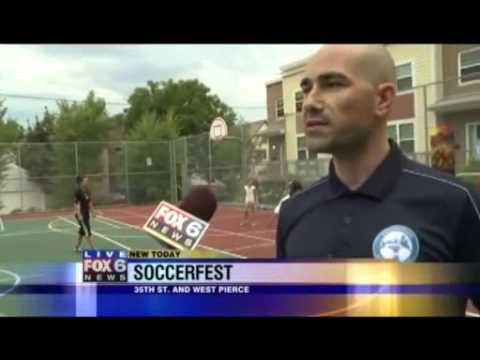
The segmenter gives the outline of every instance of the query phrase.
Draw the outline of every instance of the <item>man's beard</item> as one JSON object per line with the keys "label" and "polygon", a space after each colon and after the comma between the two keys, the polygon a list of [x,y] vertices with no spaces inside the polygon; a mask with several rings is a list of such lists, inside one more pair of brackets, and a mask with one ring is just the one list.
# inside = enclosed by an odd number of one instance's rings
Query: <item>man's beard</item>
{"label": "man's beard", "polygon": [[366,145],[371,135],[372,131],[371,129],[362,128],[358,128],[346,132],[342,132],[334,134],[330,134],[330,136],[323,136],[319,134],[306,135],[306,145],[309,150],[316,153],[324,153],[341,156],[350,156],[354,155],[363,149]]}

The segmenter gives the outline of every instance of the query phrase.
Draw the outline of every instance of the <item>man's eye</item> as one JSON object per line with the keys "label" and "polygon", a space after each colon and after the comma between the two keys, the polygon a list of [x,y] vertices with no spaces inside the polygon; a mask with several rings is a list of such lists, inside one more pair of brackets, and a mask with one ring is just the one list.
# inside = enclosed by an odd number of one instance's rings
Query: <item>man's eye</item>
{"label": "man's eye", "polygon": [[326,86],[331,87],[338,87],[343,85],[343,82],[340,80],[327,80],[325,83]]}
{"label": "man's eye", "polygon": [[307,86],[309,87],[302,87],[302,90],[303,94],[308,94],[311,90],[311,86]]}

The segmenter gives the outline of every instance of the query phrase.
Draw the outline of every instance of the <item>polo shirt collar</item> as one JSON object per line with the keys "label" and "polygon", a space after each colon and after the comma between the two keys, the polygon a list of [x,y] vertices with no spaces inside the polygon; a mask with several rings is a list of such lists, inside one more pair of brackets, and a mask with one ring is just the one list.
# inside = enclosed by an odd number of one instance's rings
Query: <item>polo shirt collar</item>
{"label": "polo shirt collar", "polygon": [[351,191],[347,186],[343,184],[336,174],[333,159],[330,163],[329,176],[329,194],[327,194],[327,199],[332,199],[353,193],[365,195],[380,200],[384,198],[393,190],[398,179],[402,171],[403,159],[403,155],[401,151],[393,140],[389,139],[390,150],[387,156],[384,160],[361,187],[355,191]]}

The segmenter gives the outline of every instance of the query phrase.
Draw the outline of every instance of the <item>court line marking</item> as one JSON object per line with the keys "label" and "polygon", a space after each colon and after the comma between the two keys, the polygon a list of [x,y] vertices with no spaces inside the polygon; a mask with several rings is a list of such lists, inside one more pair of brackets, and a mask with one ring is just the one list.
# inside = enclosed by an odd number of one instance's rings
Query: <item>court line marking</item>
{"label": "court line marking", "polygon": [[256,230],[245,232],[248,234],[254,234],[269,233],[273,233],[277,231],[274,229],[270,229],[272,230]]}
{"label": "court line marking", "polygon": [[[212,230],[226,234],[231,235],[237,236],[241,236],[271,243],[275,243],[275,241],[268,239],[251,235],[223,230],[209,226],[208,230]],[[208,250],[212,250],[232,256],[234,254],[232,253],[231,253],[227,250],[221,250],[205,246],[206,245],[198,245],[198,247],[202,247],[208,249]],[[128,212],[129,211],[124,210],[120,212],[124,214],[124,215],[131,216],[140,217],[140,215]],[[236,257],[239,257],[241,255],[235,254]],[[115,222],[120,223],[120,222],[115,220]]]}
{"label": "court line marking", "polygon": [[1,234],[0,237],[5,237],[20,236],[37,234],[42,233],[49,233],[49,231],[41,230],[37,231],[30,231],[16,232]]}
{"label": "court line marking", "polygon": [[[239,236],[246,234],[246,235],[259,234],[266,233],[264,234],[270,233],[274,233],[277,231],[275,230],[256,230],[252,231],[243,233],[238,232]],[[213,237],[220,237],[224,236],[224,234],[216,233],[209,233],[208,236]],[[215,230],[217,230],[217,228],[212,229]],[[273,239],[272,240],[273,242]]]}
{"label": "court line marking", "polygon": [[[248,233],[238,232],[233,232],[217,228],[210,225],[208,229],[209,230],[220,232],[224,234],[232,235],[237,236],[241,236],[254,239],[263,241],[274,242],[273,240],[261,237],[257,237],[253,235],[249,235]],[[136,226],[129,224],[128,224],[102,216],[102,218],[112,222],[131,227],[139,230],[143,230],[140,226]],[[123,210],[124,211],[116,211],[119,213],[123,214],[124,216],[135,217],[139,217],[144,218],[143,216],[136,214]],[[216,235],[214,234],[209,234],[212,235]]]}
{"label": "court line marking", "polygon": [[[211,220],[213,222],[217,221],[221,221],[229,219],[237,219],[239,220],[243,219],[243,210],[238,213],[239,214],[218,215],[214,215]],[[145,220],[149,218],[143,215],[137,214],[124,209],[123,210],[119,209],[112,209],[111,211],[116,213],[120,215],[122,215],[122,214],[126,216],[140,218],[141,218]],[[263,217],[268,216],[268,218],[270,218],[270,214],[262,214],[258,217]],[[153,211],[155,209],[152,209],[152,213]]]}
{"label": "court line marking", "polygon": [[250,249],[265,247],[273,247],[273,244],[267,243],[269,244],[260,244],[245,246],[234,248],[227,249],[230,251],[238,251]]}
{"label": "court line marking", "polygon": [[0,273],[2,273],[6,274],[10,276],[14,279],[14,283],[11,288],[7,289],[5,292],[1,293],[0,294],[0,298],[6,295],[12,291],[14,290],[14,288],[18,286],[18,285],[21,281],[21,277],[17,274],[8,270],[0,269]]}
{"label": "court line marking", "polygon": [[[225,237],[225,234],[220,232],[208,232],[208,237]],[[275,242],[275,240],[274,239],[270,239],[264,238],[259,239],[255,237],[254,236],[253,240],[264,242]],[[239,233],[235,233],[235,235],[231,234],[231,236],[243,237],[248,238],[253,237],[251,236],[244,236],[249,234]],[[214,231],[219,231],[216,229],[211,229]]]}
{"label": "court line marking", "polygon": [[[148,220],[149,216],[146,216],[135,213],[132,213],[128,211],[124,210],[117,210],[116,212],[120,215],[122,215],[130,217],[135,217],[144,219],[144,223]],[[154,210],[153,208],[152,213]]]}
{"label": "court line marking", "polygon": [[213,237],[225,237],[225,235],[224,234],[216,233],[208,233],[208,231],[206,236],[210,237],[208,238]]}
{"label": "court line marking", "polygon": [[[49,222],[48,226],[51,231],[54,231],[59,233],[63,233],[71,235],[77,235],[77,231],[76,233],[71,227],[63,228],[65,229],[59,228],[57,228],[53,226],[53,224],[61,219],[57,218]],[[120,234],[118,237],[128,237],[126,236],[120,236]],[[136,236],[130,236],[133,237],[138,237]],[[118,236],[116,234],[115,237],[117,237]],[[101,227],[102,231],[104,230]],[[78,224],[77,227],[78,229]],[[1,234],[0,237],[2,236]]]}
{"label": "court line marking", "polygon": [[[45,275],[43,274],[38,274],[34,275],[30,275],[21,277],[22,280],[36,278],[42,277]],[[11,279],[11,277],[3,277],[5,278],[0,278],[0,282],[5,281]]]}
{"label": "court line marking", "polygon": [[54,223],[60,220],[60,219],[56,218],[58,219],[51,220],[48,224],[47,226],[49,230],[54,232],[66,234],[75,236],[79,234],[68,228],[63,229],[54,227]]}
{"label": "court line marking", "polygon": [[240,220],[243,219],[243,214],[234,214],[230,215],[214,215],[212,218],[213,221],[220,221],[228,219],[228,220],[232,219],[236,219]]}
{"label": "court line marking", "polygon": [[[246,259],[246,257],[236,254],[229,252],[226,250],[222,250],[214,248],[202,244],[198,244],[197,248],[202,248],[210,251],[215,252],[229,256],[239,258]],[[133,225],[116,220],[108,218],[109,217],[103,217],[105,220],[114,222],[115,223],[142,231],[142,233],[143,233],[142,229],[138,226]]]}
{"label": "court line marking", "polygon": [[[253,238],[259,240],[263,240],[267,241],[274,242],[273,240],[264,238],[262,237],[256,237],[252,235],[248,235],[248,233],[238,232],[232,232],[214,227],[210,224],[209,230],[213,230],[221,232],[224,232],[225,234],[248,237]],[[121,215],[122,214],[125,216],[132,217],[141,218],[146,220],[144,216],[139,214],[133,213],[127,210],[116,210],[117,213]],[[112,222],[114,222],[119,223],[123,225],[131,226],[131,225],[120,222],[116,220]],[[103,219],[107,219],[111,221],[113,220],[103,216],[102,217]],[[142,227],[138,226],[134,228],[141,229],[141,228]],[[256,230],[259,231],[264,231],[262,230]]]}
{"label": "court line marking", "polygon": [[230,252],[227,250],[222,250],[211,247],[204,245],[201,244],[196,247],[198,248],[202,248],[210,251],[219,253],[227,255],[235,258],[246,259],[248,258],[240,255]]}
{"label": "court line marking", "polygon": [[[105,240],[122,248],[128,251],[129,251],[132,249],[127,246],[108,237],[102,234],[95,231],[92,231],[92,235],[93,234]],[[78,229],[79,225],[78,224],[64,217],[59,216],[58,218],[64,221],[77,227]]]}
{"label": "court line marking", "polygon": [[98,217],[94,218],[94,220],[99,222],[110,226],[117,229],[121,229],[120,227],[114,224],[107,222],[103,220],[99,219],[97,218]]}
{"label": "court line marking", "polygon": [[[262,241],[266,241],[271,243],[275,243],[275,241],[273,240],[258,236],[250,235],[238,232],[239,233],[236,232],[218,229],[214,227],[210,226],[209,225],[208,230],[212,230],[229,235],[240,236],[248,238]],[[129,215],[139,217],[140,215],[127,212],[128,211],[123,210],[122,213],[126,215]]]}
{"label": "court line marking", "polygon": [[140,234],[138,235],[115,235],[115,238],[132,238],[145,239],[145,236],[143,236],[147,234]]}
{"label": "court line marking", "polygon": [[251,235],[245,233],[235,232],[219,229],[217,228],[209,227],[209,230],[212,230],[229,235],[235,236],[239,236],[268,242],[273,243],[276,241],[262,237]]}
{"label": "court line marking", "polygon": [[141,227],[139,226],[133,225],[126,223],[115,220],[104,216],[97,216],[102,218],[104,218],[103,219],[111,222],[114,223],[121,225],[138,230],[141,230]]}
{"label": "court line marking", "polygon": [[3,221],[1,217],[0,218],[0,232],[3,232],[5,229]]}
{"label": "court line marking", "polygon": [[45,276],[45,273],[40,273],[40,274],[24,275],[21,277],[22,280],[35,278],[39,278]]}
{"label": "court line marking", "polygon": [[[221,221],[227,219],[237,219],[241,220],[243,218],[243,214],[241,212],[240,214],[218,215],[214,215],[211,220],[211,222],[217,221]],[[147,217],[143,215],[131,212],[127,210],[126,210],[115,209],[111,211],[121,216],[122,215],[130,217],[143,218],[145,223],[148,218],[148,215]],[[155,209],[152,209],[152,213],[153,211]]]}

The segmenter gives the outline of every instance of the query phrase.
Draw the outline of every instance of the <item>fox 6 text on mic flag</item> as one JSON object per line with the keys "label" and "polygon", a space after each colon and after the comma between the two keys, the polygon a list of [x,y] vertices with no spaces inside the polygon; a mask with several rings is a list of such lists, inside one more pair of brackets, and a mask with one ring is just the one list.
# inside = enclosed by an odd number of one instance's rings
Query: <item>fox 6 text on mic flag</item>
{"label": "fox 6 text on mic flag", "polygon": [[208,229],[209,223],[198,218],[169,203],[162,201],[149,218],[143,227],[144,230],[156,238],[180,250],[194,250],[197,245]]}

